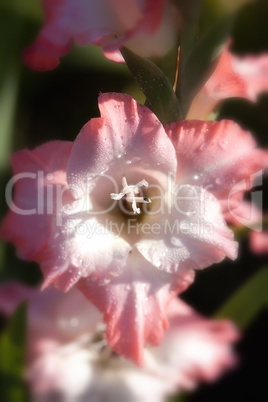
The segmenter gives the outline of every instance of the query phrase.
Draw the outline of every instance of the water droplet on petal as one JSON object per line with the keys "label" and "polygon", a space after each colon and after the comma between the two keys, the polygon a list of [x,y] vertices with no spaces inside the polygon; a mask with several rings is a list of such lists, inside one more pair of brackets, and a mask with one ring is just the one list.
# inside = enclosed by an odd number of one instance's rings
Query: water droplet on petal
{"label": "water droplet on petal", "polygon": [[79,323],[79,322],[78,318],[74,317],[70,319],[70,326],[73,327],[77,327]]}
{"label": "water droplet on petal", "polygon": [[183,245],[180,239],[175,237],[171,237],[171,241],[172,245],[174,245],[176,247],[182,247]]}
{"label": "water droplet on petal", "polygon": [[143,163],[142,167],[145,169],[149,169],[150,168],[150,164],[148,163]]}
{"label": "water droplet on petal", "polygon": [[206,145],[206,143],[205,145],[204,143],[200,145],[199,149],[200,151],[204,150],[204,149]]}
{"label": "water droplet on petal", "polygon": [[132,163],[136,163],[140,162],[141,158],[142,157],[136,156],[134,157],[133,157],[131,161]]}
{"label": "water droplet on petal", "polygon": [[225,140],[224,141],[220,141],[220,143],[219,144],[222,149],[226,149],[228,147],[229,141]]}
{"label": "water droplet on petal", "polygon": [[53,174],[50,173],[46,175],[46,179],[50,181],[52,181],[54,177]]}
{"label": "water droplet on petal", "polygon": [[218,177],[217,179],[216,177],[215,183],[219,185],[223,184],[223,180],[224,181],[222,177]]}
{"label": "water droplet on petal", "polygon": [[135,164],[140,162],[141,161],[141,157],[137,156],[136,156],[131,159],[126,161],[126,164]]}

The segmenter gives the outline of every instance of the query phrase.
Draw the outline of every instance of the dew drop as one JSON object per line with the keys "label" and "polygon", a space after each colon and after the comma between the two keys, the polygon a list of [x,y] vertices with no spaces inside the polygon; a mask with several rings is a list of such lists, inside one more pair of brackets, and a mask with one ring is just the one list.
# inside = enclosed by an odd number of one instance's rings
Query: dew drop
{"label": "dew drop", "polygon": [[225,141],[221,141],[219,144],[222,149],[226,149],[228,146],[229,143],[226,139]]}
{"label": "dew drop", "polygon": [[136,156],[131,159],[126,161],[126,164],[130,165],[131,164],[135,164],[140,162],[141,161],[141,157],[137,156]]}
{"label": "dew drop", "polygon": [[70,319],[70,326],[73,327],[77,327],[79,323],[79,322],[78,318],[74,317]]}
{"label": "dew drop", "polygon": [[223,178],[219,177],[217,179],[216,177],[215,183],[219,185],[223,184],[223,180],[224,182]]}
{"label": "dew drop", "polygon": [[150,164],[148,163],[143,163],[143,166],[141,166],[145,169],[149,169],[150,168]]}
{"label": "dew drop", "polygon": [[174,245],[176,247],[182,247],[183,245],[180,240],[180,239],[175,237],[171,237],[171,241],[172,245]]}
{"label": "dew drop", "polygon": [[141,158],[142,157],[136,156],[134,157],[133,157],[131,161],[132,163],[136,163],[140,162]]}
{"label": "dew drop", "polygon": [[53,174],[50,173],[46,175],[46,179],[50,181],[53,180],[54,177]]}

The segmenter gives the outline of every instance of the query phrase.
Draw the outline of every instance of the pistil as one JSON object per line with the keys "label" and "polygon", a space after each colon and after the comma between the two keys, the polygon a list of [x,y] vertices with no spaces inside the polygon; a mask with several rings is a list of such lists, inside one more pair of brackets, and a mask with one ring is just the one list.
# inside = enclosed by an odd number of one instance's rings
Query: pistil
{"label": "pistil", "polygon": [[140,192],[139,188],[143,186],[148,187],[148,183],[147,181],[143,179],[143,180],[134,185],[128,185],[127,181],[125,177],[123,177],[122,180],[122,189],[120,193],[111,193],[110,195],[112,200],[119,200],[123,198],[125,195],[125,200],[132,203],[132,207],[134,214],[140,214],[140,208],[137,207],[137,203],[151,203],[150,199],[146,197],[136,196]]}

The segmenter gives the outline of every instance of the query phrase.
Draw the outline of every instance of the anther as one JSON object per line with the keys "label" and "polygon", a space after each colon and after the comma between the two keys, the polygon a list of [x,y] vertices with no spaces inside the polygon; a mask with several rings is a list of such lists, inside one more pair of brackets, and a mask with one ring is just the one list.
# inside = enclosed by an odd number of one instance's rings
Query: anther
{"label": "anther", "polygon": [[137,207],[136,203],[151,203],[151,201],[149,198],[145,197],[136,196],[136,194],[139,194],[139,188],[143,186],[148,187],[148,183],[147,181],[143,179],[143,180],[134,185],[128,185],[127,181],[125,177],[123,177],[122,182],[122,187],[123,187],[120,193],[111,193],[110,195],[112,200],[119,200],[126,196],[126,201],[131,202],[132,202],[132,208],[134,212],[134,214],[139,214],[141,209]]}

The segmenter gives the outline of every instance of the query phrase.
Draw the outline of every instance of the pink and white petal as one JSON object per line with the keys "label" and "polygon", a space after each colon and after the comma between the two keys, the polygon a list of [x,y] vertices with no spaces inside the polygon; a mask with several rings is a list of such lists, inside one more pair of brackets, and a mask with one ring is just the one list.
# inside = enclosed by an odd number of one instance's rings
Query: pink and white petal
{"label": "pink and white petal", "polygon": [[203,188],[195,186],[185,185],[177,186],[177,190],[174,194],[174,201],[172,209],[169,214],[162,215],[159,224],[159,229],[161,233],[145,235],[135,245],[141,254],[153,265],[162,271],[173,273],[178,273],[189,270],[196,269],[202,269],[212,264],[222,261],[226,256],[234,260],[237,256],[237,244],[234,240],[232,231],[227,227],[221,211],[221,205],[214,196]]}
{"label": "pink and white petal", "polygon": [[226,220],[234,225],[239,227],[244,226],[251,228],[256,228],[262,225],[262,215],[259,209],[253,203],[245,201],[240,201],[236,208],[228,208],[224,215]]}
{"label": "pink and white petal", "polygon": [[244,83],[245,87],[245,91],[242,97],[246,98],[252,101],[256,101],[259,94],[263,93],[268,91],[268,53],[267,53],[256,56],[238,57],[234,55],[231,55],[231,63],[234,74],[238,75]]}
{"label": "pink and white petal", "polygon": [[[170,3],[165,2],[165,0],[147,0],[143,9],[143,15],[134,28],[126,32],[124,36],[116,40],[115,38],[110,35],[103,37],[99,43],[102,48],[104,55],[112,61],[124,63],[123,57],[118,49],[124,45],[135,53],[142,57],[146,57],[161,56],[166,53],[174,44],[177,38],[178,22],[179,17],[176,7]],[[113,1],[119,9],[121,3],[128,4],[123,1],[121,2]],[[125,13],[125,7],[123,7],[123,13]]]}
{"label": "pink and white petal", "polygon": [[187,120],[198,119],[205,119],[213,111],[220,101],[228,98],[237,97],[245,98],[255,102],[259,94],[268,90],[268,54],[262,54],[259,56],[239,57],[230,53],[228,49],[229,43],[223,51],[220,57],[217,65],[214,71],[206,83],[198,93],[194,99],[187,115]]}
{"label": "pink and white petal", "polygon": [[157,176],[162,173],[166,176],[167,172],[176,173],[176,157],[173,145],[167,136],[163,127],[154,114],[147,108],[139,104],[128,95],[111,93],[99,95],[99,104],[101,118],[91,119],[82,129],[75,141],[68,165],[67,174],[69,184],[75,194],[77,189],[85,187],[88,191],[89,179],[95,178],[100,179],[100,175],[105,174],[117,178],[127,176],[127,171],[140,171],[140,180],[144,179],[145,174],[151,174],[155,171]]}
{"label": "pink and white petal", "polygon": [[159,24],[162,16],[164,0],[156,0],[153,7],[152,0],[147,0],[143,6],[136,0],[132,0],[127,2],[110,0],[87,1],[85,0],[44,0],[43,4],[45,15],[44,25],[40,32],[38,37],[34,44],[25,50],[24,59],[25,63],[31,67],[39,71],[54,69],[59,63],[59,58],[69,52],[74,41],[81,45],[86,45],[93,43],[103,46],[105,51],[115,52],[129,37],[135,36],[137,32],[145,30],[150,32],[155,30]]}
{"label": "pink and white petal", "polygon": [[90,362],[91,355],[90,351],[85,348],[81,348],[78,340],[71,344],[64,345],[60,343],[48,341],[43,342],[39,342],[39,347],[37,352],[28,363],[25,376],[30,386],[34,400],[52,400],[55,395],[59,395],[66,400],[78,400],[86,391],[92,381],[93,371]]}
{"label": "pink and white petal", "polygon": [[157,346],[161,341],[165,330],[168,326],[168,321],[166,313],[166,308],[170,298],[175,296],[175,291],[170,291],[170,284],[172,281],[172,275],[156,272],[153,266],[144,259],[137,251],[133,250],[128,259],[127,266],[123,273],[106,284],[101,286],[89,279],[80,280],[78,286],[89,300],[104,314],[104,320],[107,325],[107,329],[106,333],[109,346],[118,353],[125,357],[134,360],[139,366],[143,365],[143,357],[144,347],[147,342]]}
{"label": "pink and white petal", "polygon": [[257,254],[268,254],[268,231],[264,231],[266,230],[260,232],[252,231],[251,231],[249,239],[250,243],[250,247],[252,251],[253,252]]}
{"label": "pink and white petal", "polygon": [[[174,298],[170,303],[168,307],[168,314],[170,322],[170,328],[165,334],[163,341],[160,346],[152,351],[158,361],[162,362],[161,368],[176,384],[181,389],[194,389],[199,381],[213,381],[219,377],[226,369],[231,368],[238,362],[231,348],[231,344],[239,339],[239,335],[237,330],[231,322],[224,320],[216,320],[206,319],[201,316],[179,299]],[[173,373],[177,373],[176,378]]]}
{"label": "pink and white petal", "polygon": [[131,250],[130,244],[117,234],[112,232],[106,226],[106,221],[89,216],[90,210],[81,210],[76,214],[75,212],[60,216],[61,221],[57,234],[47,245],[46,249],[40,258],[41,268],[45,276],[45,280],[42,286],[43,289],[52,284],[58,289],[65,292],[69,290],[82,277],[89,277],[97,279],[101,281],[108,277],[119,275],[125,266],[129,251]]}
{"label": "pink and white petal", "polygon": [[208,80],[194,98],[187,116],[187,120],[205,119],[215,108],[221,100],[231,97],[243,97],[246,90],[246,84],[240,76],[233,71],[231,60],[231,55],[227,45],[219,57],[216,68],[212,73]]}
{"label": "pink and white petal", "polygon": [[[133,29],[137,24],[137,22],[141,20],[143,17],[144,11],[141,6],[137,0],[130,0],[127,2],[123,0],[110,0],[110,2],[117,17],[126,31]],[[156,3],[159,3],[159,0],[157,0]],[[148,1],[144,3],[146,7],[146,4]]]}
{"label": "pink and white petal", "polygon": [[[31,151],[26,149],[18,152],[13,155],[11,160],[14,175],[7,187],[8,202],[10,209],[2,224],[1,235],[5,240],[13,242],[17,249],[19,256],[28,260],[32,260],[36,259],[38,254],[43,250],[47,243],[52,230],[53,215],[67,202],[70,202],[73,198],[67,187],[66,176],[66,169],[67,163],[72,147],[72,143],[60,141],[53,141],[40,146]],[[14,201],[12,198],[12,190],[15,185],[15,192]]]}
{"label": "pink and white petal", "polygon": [[157,17],[156,19],[158,26],[153,32],[150,28],[149,18],[145,17],[137,27],[133,33],[131,31],[126,37],[126,41],[124,45],[132,51],[142,57],[160,57],[166,54],[176,43],[178,36],[178,32],[180,24],[178,10],[176,6],[170,2],[167,1],[163,10],[159,1],[158,3],[159,9],[157,16],[155,6],[153,0],[150,1],[154,13],[150,12],[150,19]]}
{"label": "pink and white petal", "polygon": [[110,1],[106,0],[100,0],[93,2],[89,2],[85,0],[44,0],[43,5],[45,16],[44,24],[35,43],[28,48],[25,53],[25,62],[31,67],[38,70],[54,69],[59,62],[59,58],[64,55],[69,51],[74,40],[81,44],[87,44],[97,42],[103,36],[109,34],[123,34],[123,28]]}
{"label": "pink and white petal", "polygon": [[235,122],[227,120],[223,120],[218,122],[206,121],[184,121],[176,123],[172,123],[165,126],[167,134],[171,139],[176,150],[178,162],[177,179],[177,183],[186,183],[200,185],[204,187],[209,191],[216,195],[218,199],[226,199],[234,186],[238,184],[240,190],[246,191],[250,189],[256,176],[268,163],[268,152],[256,148],[256,144],[254,139],[249,132],[245,132]]}
{"label": "pink and white petal", "polygon": [[102,315],[93,305],[89,303],[85,297],[76,287],[72,288],[66,295],[52,288],[46,289],[42,292],[37,288],[32,288],[18,282],[8,282],[1,285],[0,290],[0,310],[8,315],[12,314],[18,304],[24,300],[28,299],[29,335],[28,343],[38,341],[38,343],[43,342],[43,338],[61,342],[64,342],[72,340],[86,332],[94,331],[99,323],[102,319]]}

